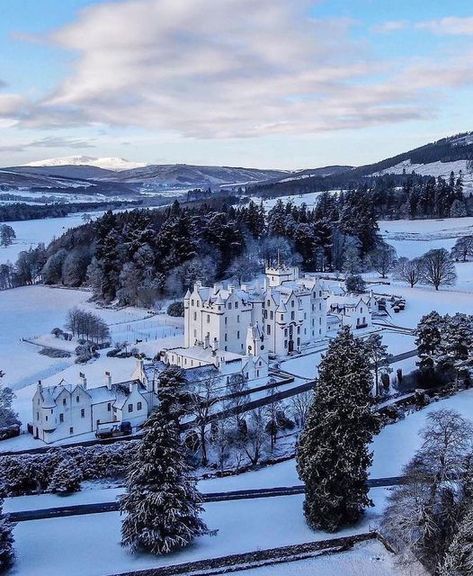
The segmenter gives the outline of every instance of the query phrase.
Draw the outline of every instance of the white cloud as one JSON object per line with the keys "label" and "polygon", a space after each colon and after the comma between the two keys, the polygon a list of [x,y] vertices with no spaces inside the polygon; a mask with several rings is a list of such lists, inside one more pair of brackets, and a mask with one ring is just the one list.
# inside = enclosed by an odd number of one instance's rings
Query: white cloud
{"label": "white cloud", "polygon": [[77,54],[74,69],[54,93],[37,105],[28,121],[29,125],[81,125],[85,123],[139,126],[161,132],[176,132],[187,137],[204,138],[225,138],[255,136],[276,133],[307,133],[344,128],[353,128],[422,117],[425,107],[411,90],[401,90],[378,77],[388,66],[375,60],[364,45],[350,39],[350,20],[316,20],[308,16],[310,1],[255,0],[128,0],[117,3],[105,3],[85,10],[75,22],[55,32],[51,37],[52,42]]}
{"label": "white cloud", "polygon": [[436,34],[442,35],[469,36],[473,36],[473,17],[447,17],[439,19],[416,23],[416,28],[428,30]]}
{"label": "white cloud", "polygon": [[377,24],[373,28],[374,31],[380,33],[387,33],[394,32],[406,29],[409,25],[408,21],[402,20],[391,20],[393,21],[388,21]]}
{"label": "white cloud", "polygon": [[[350,20],[319,20],[309,17],[311,0],[191,0],[123,0],[105,2],[83,10],[75,21],[53,33],[49,40],[76,56],[70,73],[54,92],[23,113],[22,124],[29,127],[96,126],[128,126],[145,128],[158,135],[175,134],[194,139],[251,137],[275,134],[302,134],[349,128],[361,128],[432,116],[435,97],[425,98],[425,91],[437,91],[472,82],[471,74],[461,75],[472,61],[464,58],[461,64],[442,62],[408,62],[398,63],[377,60],[374,55],[376,47],[352,38]],[[381,25],[385,31],[398,30],[413,24],[392,20]],[[438,74],[431,74],[437,66],[449,72],[438,82]]]}

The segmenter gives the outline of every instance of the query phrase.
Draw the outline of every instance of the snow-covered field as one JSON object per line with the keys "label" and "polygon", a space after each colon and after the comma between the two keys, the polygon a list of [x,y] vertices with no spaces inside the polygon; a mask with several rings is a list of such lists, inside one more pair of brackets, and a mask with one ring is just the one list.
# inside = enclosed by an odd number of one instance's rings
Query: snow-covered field
{"label": "snow-covered field", "polygon": [[[79,371],[85,372],[91,387],[103,385],[105,371],[111,372],[113,383],[130,378],[136,363],[134,358],[108,358],[103,351],[99,359],[84,365],[74,364],[74,355],[69,358],[51,358],[38,353],[42,348],[21,340],[24,338],[41,343],[54,327],[64,327],[68,310],[75,306],[91,311],[101,316],[109,325],[113,342],[127,341],[133,347],[137,339],[143,341],[136,346],[152,358],[162,347],[181,344],[183,328],[182,318],[171,318],[164,314],[154,315],[145,310],[130,307],[119,310],[98,308],[92,303],[87,302],[91,295],[88,291],[49,288],[42,286],[31,286],[0,292],[0,350],[1,366],[5,374],[3,382],[14,389],[17,397],[14,406],[24,424],[31,419],[31,401],[38,379],[45,385],[54,385],[62,379],[73,384],[79,381]],[[47,336],[46,341],[54,344],[54,340]],[[60,349],[62,340],[57,342]],[[23,436],[15,441],[23,440]],[[13,440],[5,442],[13,444]]]}
{"label": "snow-covered field", "polygon": [[[50,576],[101,576],[146,568],[164,566],[246,552],[326,539],[327,533],[311,530],[305,522],[302,510],[303,495],[212,503],[206,504],[204,518],[210,529],[218,530],[217,535],[198,538],[195,544],[180,552],[163,557],[156,557],[145,554],[131,554],[120,546],[120,513],[110,513],[23,522],[15,527],[15,546],[17,554],[17,561],[11,573],[23,576],[36,576],[46,574]],[[357,526],[337,532],[337,537],[368,531],[384,509],[387,492],[383,489],[373,489],[369,494],[376,504]]]}
{"label": "snow-covered field", "polygon": [[237,576],[306,576],[310,575],[331,576],[338,576],[342,575],[349,576],[405,576],[405,572],[395,563],[395,556],[391,553],[377,540],[355,544],[353,549],[333,555],[322,555],[307,559],[290,562],[285,562],[247,570],[239,571]]}
{"label": "snow-covered field", "polygon": [[412,163],[409,159],[394,166],[373,175],[394,174],[402,174],[404,171],[408,174],[414,172],[419,175],[441,177],[448,180],[452,170],[457,178],[462,171],[465,191],[469,191],[473,186],[473,173],[468,169],[467,160],[460,160],[449,162],[443,162],[439,161],[425,164],[418,164]]}
{"label": "snow-covered field", "polygon": [[454,245],[457,238],[468,235],[473,235],[473,216],[464,218],[413,220],[378,221],[379,232],[387,242],[395,247],[399,255],[411,258],[419,256],[431,249],[443,248],[450,249]]}
{"label": "snow-covered field", "polygon": [[[306,204],[308,208],[312,208],[316,205],[318,197],[323,193],[321,192],[312,192],[314,193],[289,195],[263,200],[263,205],[266,211],[267,211],[274,207],[280,199],[284,203],[290,202],[296,206],[301,206],[302,204]],[[258,197],[253,197],[250,199],[259,205],[262,199]]]}
{"label": "snow-covered field", "polygon": [[[50,218],[21,221],[8,222],[8,225],[12,227],[16,234],[16,239],[12,245],[7,247],[0,247],[0,265],[9,262],[14,263],[21,251],[27,250],[31,247],[36,247],[38,243],[42,243],[49,244],[54,238],[58,238],[70,228],[76,227],[83,224],[82,215],[80,213],[61,218]],[[90,214],[94,218],[100,216],[104,212],[94,212]]]}

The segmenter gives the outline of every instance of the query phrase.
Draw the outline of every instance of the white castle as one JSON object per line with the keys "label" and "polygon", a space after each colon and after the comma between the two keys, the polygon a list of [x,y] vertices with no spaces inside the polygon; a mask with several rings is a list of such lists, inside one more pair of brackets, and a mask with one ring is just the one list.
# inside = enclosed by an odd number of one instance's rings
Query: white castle
{"label": "white castle", "polygon": [[326,337],[327,325],[327,306],[322,284],[317,276],[301,276],[297,267],[278,266],[266,268],[264,280],[240,285],[218,283],[211,287],[204,286],[199,282],[184,296],[184,347],[166,350],[164,357],[166,362],[186,368],[214,364],[222,374],[231,374],[240,370],[248,380],[263,378],[268,376],[268,355],[285,356],[293,352],[300,352],[304,346]]}

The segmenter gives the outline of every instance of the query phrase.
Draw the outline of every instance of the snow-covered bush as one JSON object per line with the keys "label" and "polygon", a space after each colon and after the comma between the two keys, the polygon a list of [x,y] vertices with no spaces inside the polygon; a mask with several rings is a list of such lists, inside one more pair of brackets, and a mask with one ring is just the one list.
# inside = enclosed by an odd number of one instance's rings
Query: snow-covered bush
{"label": "snow-covered bush", "polygon": [[82,474],[77,465],[77,462],[71,457],[65,457],[59,464],[55,470],[53,475],[49,484],[49,488],[53,493],[66,494],[78,491],[80,490],[80,485],[82,478]]}
{"label": "snow-covered bush", "polygon": [[182,300],[179,301],[175,302],[174,302],[169,305],[167,309],[167,313],[169,316],[176,317],[184,317],[184,304]]}

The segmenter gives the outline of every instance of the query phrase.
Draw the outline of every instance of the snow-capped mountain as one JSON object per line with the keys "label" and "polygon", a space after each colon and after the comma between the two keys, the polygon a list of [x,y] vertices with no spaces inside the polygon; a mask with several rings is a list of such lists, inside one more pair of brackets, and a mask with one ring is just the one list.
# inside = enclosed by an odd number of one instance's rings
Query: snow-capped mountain
{"label": "snow-capped mountain", "polygon": [[101,158],[79,155],[81,156],[73,156],[47,159],[31,162],[23,166],[38,167],[75,166],[90,166],[106,170],[119,171],[145,167],[147,163],[133,162],[122,158],[110,157],[105,157]]}

